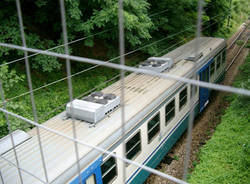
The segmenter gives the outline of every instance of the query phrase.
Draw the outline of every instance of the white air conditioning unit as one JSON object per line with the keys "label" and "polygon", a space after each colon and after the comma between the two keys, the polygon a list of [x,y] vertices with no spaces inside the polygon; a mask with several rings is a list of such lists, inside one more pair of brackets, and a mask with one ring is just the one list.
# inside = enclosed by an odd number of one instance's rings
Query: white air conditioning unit
{"label": "white air conditioning unit", "polygon": [[158,72],[162,72],[172,67],[173,65],[173,60],[171,58],[155,57],[151,57],[149,58],[144,62],[142,62],[139,66],[139,68],[151,70]]}
{"label": "white air conditioning unit", "polygon": [[120,98],[117,96],[113,94],[104,94],[101,92],[95,92],[90,95],[80,100],[78,99],[72,101],[72,103],[68,103],[66,107],[66,113],[68,117],[72,117],[77,119],[91,123],[96,123],[102,119],[108,114],[116,109],[120,104]]}

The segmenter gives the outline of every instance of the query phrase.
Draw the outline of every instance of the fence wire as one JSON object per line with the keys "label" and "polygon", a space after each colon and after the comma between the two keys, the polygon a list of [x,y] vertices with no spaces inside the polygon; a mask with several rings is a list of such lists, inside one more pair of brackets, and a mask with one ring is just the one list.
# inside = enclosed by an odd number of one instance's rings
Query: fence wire
{"label": "fence wire", "polygon": [[[70,61],[75,61],[92,64],[96,65],[83,71],[89,71],[89,70],[99,66],[104,66],[120,70],[121,102],[121,111],[122,133],[123,137],[125,134],[125,109],[124,102],[125,90],[124,92],[125,84],[124,80],[126,71],[144,74],[181,82],[202,87],[223,91],[230,92],[242,95],[250,96],[250,91],[242,88],[238,88],[194,80],[195,75],[194,74],[192,79],[168,74],[151,71],[125,65],[125,56],[175,36],[193,28],[193,26],[189,28],[151,43],[127,53],[125,53],[124,30],[123,0],[119,0],[118,4],[119,28],[119,45],[120,55],[108,61],[113,61],[120,58],[120,64],[117,64],[99,60],[75,56],[69,55],[68,45],[77,41],[68,42],[64,0],[60,0],[60,6],[64,44],[65,54],[62,54],[49,51],[61,46],[55,47],[44,51],[44,50],[29,48],[26,45],[25,35],[23,25],[21,8],[19,0],[16,0],[17,9],[19,21],[19,24],[23,46],[14,45],[0,42],[0,46],[16,49],[24,51],[24,58],[19,59],[0,65],[0,67],[4,65],[9,64],[25,59],[26,72],[28,81],[29,90],[30,91],[24,94],[30,94],[34,121],[31,120],[6,110],[6,100],[5,100],[1,82],[0,81],[0,86],[3,108],[0,108],[0,111],[5,114],[9,130],[14,155],[16,163],[10,161],[2,156],[0,157],[17,168],[21,184],[23,180],[21,171],[26,173],[34,177],[43,183],[49,183],[48,175],[46,167],[46,164],[43,152],[43,146],[40,137],[40,128],[67,139],[73,142],[74,144],[79,183],[82,183],[81,176],[80,158],[79,157],[78,144],[96,150],[102,154],[107,154],[120,160],[125,163],[131,164],[142,169],[160,176],[171,181],[182,184],[186,184],[188,182],[185,182],[187,173],[188,163],[190,159],[190,151],[191,149],[193,114],[189,121],[188,136],[185,161],[183,169],[184,169],[183,180],[174,177],[156,170],[134,161],[127,159],[124,154],[125,152],[125,145],[123,140],[123,155],[119,156],[113,152],[106,150],[102,148],[77,139],[76,131],[76,127],[73,114],[72,121],[72,125],[73,137],[38,123],[37,111],[33,92],[66,79],[68,80],[68,86],[70,103],[73,101],[73,94],[71,77],[77,74],[71,74],[71,70]],[[24,121],[36,127],[40,152],[44,172],[45,180],[38,178],[28,171],[25,170],[20,167],[18,157],[16,151],[10,123],[8,117],[9,115]],[[36,55],[41,54],[61,58],[66,60],[67,77],[43,86],[33,90],[32,85],[29,62],[28,58]],[[199,0],[198,16],[196,36],[197,42],[199,42],[202,20],[201,22],[203,0]],[[126,181],[126,167],[123,163],[123,170],[122,179],[125,184]],[[194,73],[196,73],[199,67],[197,62],[192,71]],[[167,11],[166,9],[161,12],[156,13],[151,16],[158,15]],[[198,54],[199,43],[197,43],[196,54],[197,56]],[[2,182],[5,183],[1,173],[0,172]],[[28,57],[28,52],[35,53],[29,56]],[[100,32],[103,33],[108,31],[111,29]],[[83,38],[76,40],[78,41],[83,40]],[[191,102],[191,109],[193,104]]]}
{"label": "fence wire", "polygon": [[[69,76],[67,76],[65,77],[52,82],[39,87],[32,90],[33,91],[28,91],[16,96],[9,98],[5,101],[6,103],[21,97],[26,95],[29,94],[31,93],[29,92],[35,92],[50,86],[68,79],[68,77],[74,77],[89,71],[93,69],[98,67],[100,65],[95,65],[93,66],[88,68],[80,71]],[[186,38],[184,41],[184,39],[179,42],[174,44],[163,50],[157,53],[155,56],[161,56],[161,54],[165,53],[168,51],[170,51],[181,43],[186,41],[188,39],[190,39],[194,36],[192,35],[191,35],[187,37]],[[203,30],[203,31],[207,29],[218,22],[220,20],[215,21],[213,21],[215,22],[201,29]],[[99,86],[106,83],[110,81],[111,80],[106,80],[108,81],[105,81],[101,84],[97,86]],[[41,53],[36,53],[28,56],[28,57],[31,56],[36,55]],[[112,59],[105,62],[112,62],[115,58]],[[92,90],[91,88],[90,91],[95,90],[96,88],[95,86]],[[47,50],[53,50],[53,48],[49,49]],[[218,15],[212,18],[218,17]],[[64,44],[60,46],[65,46],[65,44]],[[22,58],[20,59],[26,59],[24,58],[26,57]],[[68,46],[70,43],[69,41]],[[87,93],[82,93],[85,94]],[[227,49],[229,49],[228,47]],[[1,68],[1,64],[0,66]],[[1,106],[1,102],[0,104]]]}
{"label": "fence wire", "polygon": [[[189,116],[187,132],[188,133],[187,137],[186,146],[186,150],[183,167],[183,180],[186,181],[187,179],[188,170],[190,158],[190,155],[192,147],[192,135],[194,116],[195,116],[194,113],[195,109],[193,108],[194,102],[195,104],[194,98],[194,94],[195,92],[193,87],[191,87],[190,104],[189,108],[190,110],[190,116]],[[197,21],[196,34],[195,53],[195,57],[198,57],[200,49],[200,41],[202,26],[202,22],[203,2],[204,4],[203,0],[199,0],[198,3],[198,12]],[[195,71],[199,68],[197,68],[198,64],[196,61],[194,64],[194,71]],[[192,78],[195,79],[196,79],[196,74],[195,72],[192,74]]]}
{"label": "fence wire", "polygon": [[[65,54],[69,55],[68,41],[67,30],[66,20],[65,9],[64,0],[60,0],[60,8],[61,16],[62,30],[63,34],[64,46]],[[66,66],[67,76],[68,90],[70,102],[70,106],[72,107],[73,105],[72,100],[73,102],[73,92],[72,88],[71,71],[71,64],[69,58],[66,58]],[[74,142],[74,146],[76,159],[77,165],[77,170],[79,183],[82,184],[81,175],[81,170],[79,160],[79,149],[77,143],[78,142]],[[77,139],[76,129],[76,125],[75,121],[74,112],[73,108],[70,108],[71,119],[73,136],[74,139]]]}
{"label": "fence wire", "polygon": [[[36,105],[34,95],[32,91],[33,91],[31,75],[29,61],[27,55],[28,57],[28,52],[26,51],[24,51],[25,61],[25,65],[27,78],[29,90],[30,92],[30,96],[32,108],[33,115],[35,122],[38,122],[38,119]],[[21,36],[23,47],[26,48],[26,40],[24,30],[22,15],[21,9],[20,0],[16,0],[17,11],[18,15],[19,24]],[[39,127],[36,127],[36,130],[38,139],[39,149],[40,151],[42,164],[46,182],[48,182],[48,175],[46,167],[46,164],[44,156],[40,133]]]}
{"label": "fence wire", "polygon": [[73,61],[76,61],[84,63],[94,64],[103,66],[120,70],[122,69],[130,72],[146,74],[149,75],[159,77],[166,79],[178,81],[189,84],[197,85],[198,86],[216,90],[228,92],[237,94],[241,95],[250,96],[250,90],[222,85],[216,84],[200,81],[195,80],[170,74],[156,72],[138,68],[112,63],[108,63],[104,61],[82,57],[63,54],[61,54],[53,52],[45,51],[38,49],[29,48],[23,47],[17,45],[2,43],[0,41],[0,46],[31,52],[37,53],[39,52],[45,55],[52,56],[64,59],[69,59]]}
{"label": "fence wire", "polygon": [[94,149],[100,152],[100,153],[109,155],[118,159],[129,164],[131,164],[142,169],[154,174],[158,175],[164,178],[175,182],[181,184],[187,184],[187,182],[183,181],[172,176],[161,172],[144,165],[134,161],[128,159],[121,156],[119,156],[113,152],[109,151],[97,146],[95,146],[74,138],[66,134],[60,132],[51,128],[37,123],[33,121],[21,116],[6,110],[2,108],[0,108],[0,112],[1,110],[2,112],[12,116],[24,121],[32,125],[37,126],[41,128],[57,135],[65,138],[72,141],[87,147],[90,148]]}

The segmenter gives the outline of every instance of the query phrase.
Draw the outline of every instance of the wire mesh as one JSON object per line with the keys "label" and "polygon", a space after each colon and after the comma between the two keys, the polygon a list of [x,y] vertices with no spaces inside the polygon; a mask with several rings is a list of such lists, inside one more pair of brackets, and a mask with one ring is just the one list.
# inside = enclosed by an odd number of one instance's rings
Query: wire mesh
{"label": "wire mesh", "polygon": [[[61,19],[62,24],[62,28],[64,44],[65,54],[69,55],[68,41],[67,32],[66,17],[65,13],[65,9],[64,0],[60,0]],[[66,62],[67,78],[68,86],[69,98],[70,102],[70,106],[73,106],[73,102],[72,104],[73,98],[73,94],[71,76],[71,64],[69,59],[67,57]],[[81,175],[81,170],[79,160],[79,154],[77,142],[74,142],[74,146],[76,159],[77,163],[77,170],[79,183],[82,184]],[[73,138],[76,139],[77,137],[76,130],[76,126],[75,121],[74,112],[73,108],[70,108],[71,114],[72,126]]]}
{"label": "wire mesh", "polygon": [[[124,31],[124,17],[123,4],[123,0],[119,0],[119,4],[118,8],[119,8],[118,12],[119,22],[119,41],[120,59],[120,65],[124,66],[125,64],[125,55],[124,57],[125,50]],[[124,80],[125,76],[125,72],[122,68],[120,71],[120,76],[121,96],[121,103],[120,101],[121,110],[122,136],[123,138],[125,134],[125,92],[124,90],[125,86],[125,82]],[[126,168],[125,164],[123,164],[122,171],[122,179],[123,183],[126,183]],[[125,158],[125,144],[123,140],[122,144],[122,148],[123,158]]]}
{"label": "wire mesh", "polygon": [[[31,93],[29,92],[35,92],[50,86],[63,81],[66,80],[67,80],[68,77],[74,77],[84,73],[98,67],[100,65],[95,65],[93,66],[88,68],[80,71],[71,75],[57,80],[39,87],[32,90],[33,91],[28,91],[16,96],[9,98],[5,102],[7,103],[11,101],[26,95],[29,94]],[[171,51],[173,49],[181,43],[185,42],[187,38],[188,39],[190,39],[194,36],[193,35],[189,35],[191,36],[186,37],[185,41],[184,39],[177,43],[157,53],[155,56],[159,56],[167,52],[167,51]],[[215,22],[201,29],[203,30],[203,31],[210,27],[219,21],[218,19],[217,21],[213,21]],[[78,97],[77,98],[81,97],[87,94],[89,92],[85,92],[87,93],[84,93]],[[40,53],[36,53],[28,56],[29,57],[33,57],[31,56],[36,55]],[[114,61],[115,58],[112,59],[107,61],[108,62]],[[91,91],[96,90],[96,86],[95,88],[88,90]],[[110,81],[111,80],[108,80],[104,82],[102,83],[104,84]],[[218,15],[217,15],[211,19],[218,17]],[[61,44],[60,47],[65,45],[66,44]],[[49,49],[47,50],[53,50],[53,48]],[[21,60],[25,58],[26,57],[19,59]],[[233,45],[234,42],[233,41],[231,45]],[[97,86],[101,86],[103,84],[101,84]],[[9,63],[5,63],[3,65],[7,64]],[[226,48],[229,49],[230,47]],[[85,38],[84,36],[83,40]],[[77,42],[77,40],[74,41]],[[70,43],[71,42],[67,43],[70,44]],[[242,33],[244,30],[241,32]],[[67,104],[62,104],[65,105]],[[73,40],[72,42],[74,42]],[[1,68],[1,64],[0,66]]]}
{"label": "wire mesh", "polygon": [[39,52],[44,54],[45,55],[52,56],[64,59],[69,59],[73,61],[78,61],[78,62],[94,64],[103,66],[116,69],[122,69],[130,72],[147,74],[148,75],[155,76],[167,79],[179,81],[184,83],[196,85],[198,86],[216,90],[228,92],[247,96],[250,96],[250,90],[245,89],[241,88],[237,88],[223,85],[216,84],[200,81],[198,81],[191,79],[170,74],[156,72],[138,68],[112,63],[108,63],[104,61],[93,59],[69,55],[56,53],[47,51],[43,51],[38,49],[29,48],[25,48],[20,46],[9,44],[4,43],[0,43],[0,46],[31,52],[35,52],[35,53]]}
{"label": "wire mesh", "polygon": [[[194,95],[195,93],[194,88],[191,87],[191,93],[190,98],[191,100],[189,110],[190,108],[190,115],[188,121],[188,132],[186,144],[186,153],[184,161],[183,170],[183,180],[186,181],[187,179],[188,170],[190,158],[190,155],[192,147],[192,134],[195,109],[194,106],[195,102],[194,99]],[[198,57],[200,48],[200,41],[202,26],[202,18],[203,0],[199,0],[198,3],[198,10],[197,23],[196,34],[195,53],[195,57]],[[195,71],[192,75],[192,79],[193,77],[195,80],[197,75]],[[195,63],[194,67],[194,71],[198,70],[197,69],[197,63]]]}
{"label": "wire mesh", "polygon": [[[32,109],[33,114],[35,122],[38,122],[37,111],[34,97],[32,83],[30,68],[28,57],[28,52],[26,51],[24,51],[25,60],[25,64],[26,72],[28,83],[30,94]],[[19,24],[21,35],[23,47],[26,47],[26,41],[25,36],[23,23],[21,9],[20,0],[16,0],[16,3],[18,15]],[[48,174],[46,169],[46,165],[44,156],[42,144],[41,140],[39,127],[36,127],[37,134],[39,147],[41,156],[41,159],[42,163],[46,182],[48,182]]]}
{"label": "wire mesh", "polygon": [[[123,138],[126,132],[125,127],[125,107],[124,103],[125,89],[124,91],[125,85],[124,81],[125,75],[125,71],[139,73],[176,81],[207,88],[235,93],[243,95],[250,96],[250,91],[242,88],[237,88],[200,81],[195,80],[196,75],[195,74],[200,66],[197,62],[192,70],[193,74],[193,79],[173,75],[155,72],[138,68],[126,66],[125,63],[125,56],[135,52],[153,44],[158,43],[184,32],[193,28],[193,27],[166,37],[132,51],[125,53],[124,30],[123,0],[119,0],[119,9],[118,13],[119,17],[119,44],[120,56],[112,59],[107,62],[88,58],[73,56],[69,55],[68,45],[77,41],[68,42],[64,0],[60,0],[60,5],[64,43],[63,45],[65,49],[65,54],[50,52],[54,48],[47,50],[32,49],[27,47],[24,32],[22,18],[21,9],[19,0],[16,0],[18,14],[23,47],[10,44],[0,43],[1,46],[24,51],[26,71],[28,80],[29,90],[30,91],[24,94],[30,94],[31,98],[34,121],[31,120],[6,110],[5,105],[4,93],[2,88],[2,84],[0,83],[1,94],[4,108],[0,108],[3,113],[5,113],[11,139],[13,150],[15,156],[16,164],[1,156],[1,158],[13,165],[18,169],[19,177],[22,184],[23,182],[21,171],[29,174],[33,176],[33,174],[21,168],[20,169],[18,158],[15,150],[15,146],[10,125],[8,118],[8,115],[15,117],[37,127],[36,129],[38,138],[41,157],[45,178],[45,182],[39,178],[36,178],[43,183],[49,183],[45,160],[43,152],[43,146],[40,137],[40,128],[67,139],[73,142],[74,144],[79,183],[82,183],[81,174],[80,157],[78,151],[78,144],[96,150],[102,154],[107,154],[120,160],[160,176],[171,181],[184,184],[186,179],[191,147],[192,133],[192,126],[194,114],[192,113],[189,123],[185,162],[183,169],[184,169],[183,180],[178,179],[174,177],[156,170],[134,161],[128,159],[124,156],[125,150],[125,146],[124,141],[122,142],[123,146],[123,155],[121,156],[102,148],[77,139],[76,131],[76,127],[73,114],[72,121],[72,127],[73,137],[46,126],[38,124],[38,120],[35,101],[33,92],[63,80],[67,79],[68,81],[69,98],[71,103],[73,100],[73,94],[71,77],[77,74],[71,74],[70,60],[86,63],[95,64],[95,66],[90,69],[100,66],[108,67],[120,70],[121,103],[121,111],[122,133],[121,135]],[[67,77],[40,87],[34,90],[32,88],[32,83],[28,58],[37,54],[41,54],[66,59]],[[197,25],[197,33],[196,37],[198,42],[200,37],[201,30],[202,0],[199,0],[198,18]],[[124,163],[123,166],[122,182],[126,183],[126,168]],[[109,62],[120,58],[120,64],[110,63]],[[199,46],[200,42],[196,44],[196,55],[198,55]],[[157,15],[161,13],[164,13],[168,10],[164,10],[151,16]],[[7,63],[10,64],[19,61],[23,58]],[[194,103],[192,102],[190,105],[191,112]],[[34,54],[28,56],[28,52],[33,52]],[[1,172],[0,172],[2,183],[4,183]],[[194,93],[192,90],[190,94]],[[178,45],[180,42],[174,45]]]}

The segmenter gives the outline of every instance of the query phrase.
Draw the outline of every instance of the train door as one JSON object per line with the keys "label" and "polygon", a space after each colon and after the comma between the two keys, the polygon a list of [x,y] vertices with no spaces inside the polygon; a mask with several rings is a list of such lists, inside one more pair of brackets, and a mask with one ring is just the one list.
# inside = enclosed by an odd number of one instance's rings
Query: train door
{"label": "train door", "polygon": [[[102,162],[102,156],[95,161],[87,168],[81,173],[81,178],[82,184],[103,184],[102,179],[101,170],[100,166]],[[79,184],[79,177],[77,176],[74,180],[69,183],[71,184]]]}
{"label": "train door", "polygon": [[[202,112],[208,103],[209,101],[210,90],[208,88],[200,87],[199,92],[199,98],[200,108],[200,112]],[[208,82],[209,82],[209,64],[208,64],[202,68],[199,72],[199,76],[201,81]]]}

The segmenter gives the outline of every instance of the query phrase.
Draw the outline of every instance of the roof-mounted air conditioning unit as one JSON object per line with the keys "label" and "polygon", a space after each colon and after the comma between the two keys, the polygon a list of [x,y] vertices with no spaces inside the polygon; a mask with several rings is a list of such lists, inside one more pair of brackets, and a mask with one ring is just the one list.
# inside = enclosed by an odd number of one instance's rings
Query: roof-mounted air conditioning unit
{"label": "roof-mounted air conditioning unit", "polygon": [[157,72],[161,72],[170,68],[173,66],[173,60],[171,58],[155,57],[151,57],[149,58],[144,62],[142,62],[139,66],[139,68],[152,70]]}
{"label": "roof-mounted air conditioning unit", "polygon": [[120,104],[120,98],[114,94],[104,94],[101,92],[95,92],[88,96],[87,96],[80,100],[78,99],[72,101],[72,105],[71,107],[71,103],[68,103],[66,107],[66,112],[68,117],[72,117],[77,119],[91,123],[96,123],[102,119],[108,114],[116,109]]}
{"label": "roof-mounted air conditioning unit", "polygon": [[203,53],[201,52],[197,53],[198,54],[194,53],[187,57],[186,60],[190,61],[194,61],[194,62],[200,59],[203,55]]}

